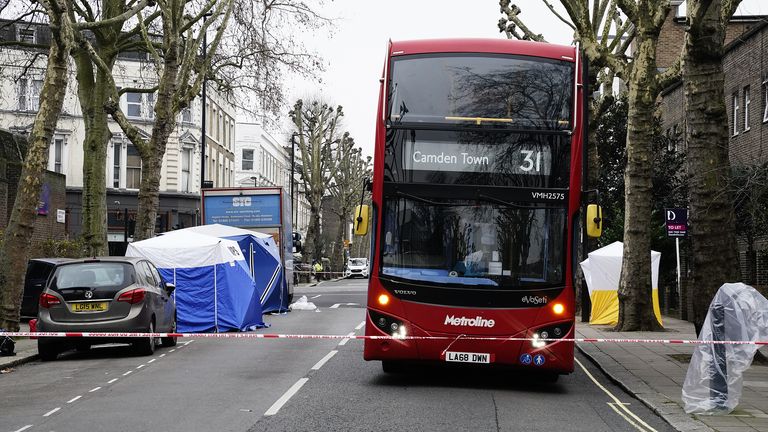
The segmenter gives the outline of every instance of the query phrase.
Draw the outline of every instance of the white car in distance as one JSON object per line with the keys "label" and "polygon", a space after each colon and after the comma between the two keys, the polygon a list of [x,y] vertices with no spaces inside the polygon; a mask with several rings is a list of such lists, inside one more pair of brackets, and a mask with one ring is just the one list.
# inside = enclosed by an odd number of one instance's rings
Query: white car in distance
{"label": "white car in distance", "polygon": [[369,273],[368,266],[368,258],[350,258],[347,262],[345,270],[345,277],[348,278],[355,277],[359,277],[368,278]]}

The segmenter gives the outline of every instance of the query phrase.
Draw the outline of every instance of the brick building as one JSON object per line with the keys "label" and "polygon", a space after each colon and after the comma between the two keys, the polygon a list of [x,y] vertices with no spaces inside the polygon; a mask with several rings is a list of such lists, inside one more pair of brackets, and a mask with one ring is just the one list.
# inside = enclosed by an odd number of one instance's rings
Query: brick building
{"label": "brick building", "polygon": [[[724,60],[725,86],[726,103],[730,134],[729,153],[732,166],[737,167],[751,166],[768,164],[768,20],[764,17],[741,17],[729,31]],[[763,234],[749,240],[742,236],[739,240],[740,269],[743,281],[754,285],[764,293],[768,291],[768,235]],[[678,82],[665,90],[660,97],[659,112],[664,130],[668,133],[679,136],[679,145],[682,150],[687,148],[684,131],[686,127],[684,94],[682,82]]]}
{"label": "brick building", "polygon": [[[66,180],[64,175],[49,171],[45,171],[41,196],[41,205],[37,213],[33,238],[33,244],[37,244],[45,240],[60,240],[66,238],[66,216],[59,214],[66,210]],[[26,153],[27,142],[24,137],[0,129],[0,229],[4,230],[10,218],[16,196],[18,183],[21,176],[22,162],[20,156]]]}
{"label": "brick building", "polygon": [[[683,47],[685,34],[686,18],[681,9],[682,0],[672,0],[672,8],[662,28],[657,45],[657,64],[659,68],[667,68],[672,65],[681,54]],[[725,43],[728,44],[741,35],[748,31],[756,25],[762,22],[764,17],[758,16],[734,16],[729,23],[726,33]]]}

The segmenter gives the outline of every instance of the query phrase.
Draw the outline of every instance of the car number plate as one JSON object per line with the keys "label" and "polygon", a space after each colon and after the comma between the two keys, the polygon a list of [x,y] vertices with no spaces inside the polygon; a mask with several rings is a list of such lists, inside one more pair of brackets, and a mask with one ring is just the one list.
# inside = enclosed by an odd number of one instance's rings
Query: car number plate
{"label": "car number plate", "polygon": [[89,302],[87,303],[72,303],[71,306],[73,312],[86,312],[103,311],[107,311],[107,302]]}
{"label": "car number plate", "polygon": [[487,353],[456,352],[451,352],[449,351],[445,353],[445,360],[448,362],[478,363],[491,363],[491,354]]}

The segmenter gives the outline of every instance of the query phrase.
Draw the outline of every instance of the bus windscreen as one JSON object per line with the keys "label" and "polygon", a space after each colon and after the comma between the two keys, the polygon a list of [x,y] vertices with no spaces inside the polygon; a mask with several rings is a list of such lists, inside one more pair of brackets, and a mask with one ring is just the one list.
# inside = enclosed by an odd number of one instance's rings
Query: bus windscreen
{"label": "bus windscreen", "polygon": [[570,129],[573,91],[574,65],[570,62],[518,56],[479,54],[433,54],[429,55],[410,55],[397,57],[392,60],[388,100],[389,113],[388,118],[390,124],[435,123],[489,125],[514,129],[565,130]]}
{"label": "bus windscreen", "polygon": [[447,284],[481,288],[487,287],[517,289],[528,287],[554,286],[564,284],[565,246],[565,208],[518,208],[476,201],[446,200],[426,200],[403,197],[387,197],[384,204],[382,240],[382,275],[441,286]]}

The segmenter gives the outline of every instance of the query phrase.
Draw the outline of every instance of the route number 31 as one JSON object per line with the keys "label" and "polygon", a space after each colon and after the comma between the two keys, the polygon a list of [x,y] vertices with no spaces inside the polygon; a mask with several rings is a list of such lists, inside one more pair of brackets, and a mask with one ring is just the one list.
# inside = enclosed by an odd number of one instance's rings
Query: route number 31
{"label": "route number 31", "polygon": [[535,171],[536,172],[541,172],[541,152],[536,152],[532,150],[521,150],[521,152],[524,156],[523,160],[523,164],[519,167],[522,171],[527,172]]}

